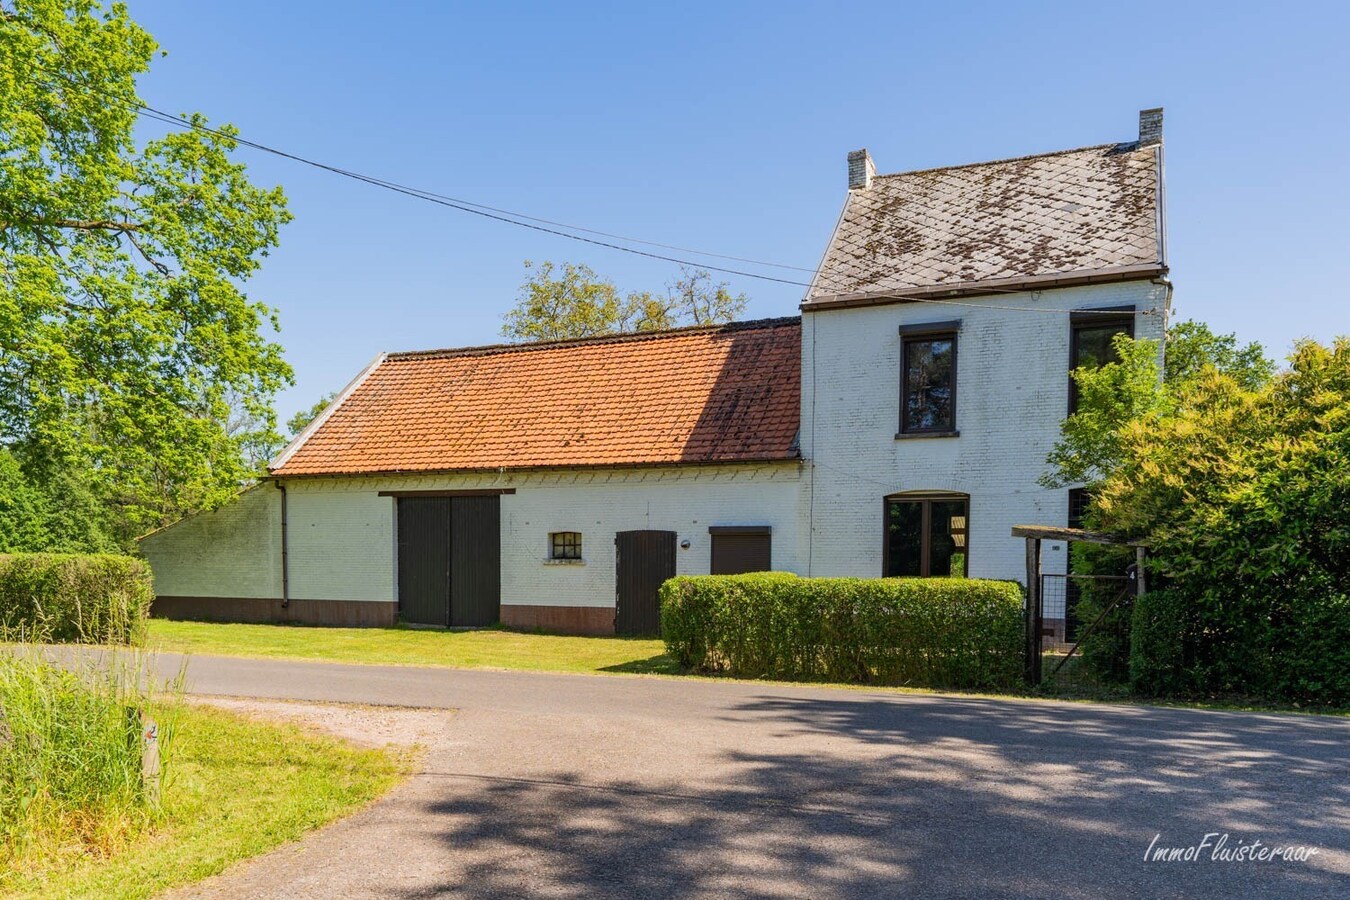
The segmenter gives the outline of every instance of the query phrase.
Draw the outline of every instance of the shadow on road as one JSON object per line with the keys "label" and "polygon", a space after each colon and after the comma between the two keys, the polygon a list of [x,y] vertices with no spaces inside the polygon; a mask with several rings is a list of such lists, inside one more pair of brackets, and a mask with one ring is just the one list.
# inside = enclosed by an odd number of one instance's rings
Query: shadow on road
{"label": "shadow on road", "polygon": [[[583,772],[560,772],[531,780],[446,775],[445,799],[432,805],[446,852],[464,862],[443,889],[465,897],[520,895],[547,883],[549,897],[803,896],[830,897],[936,896],[1077,897],[1120,896],[1341,896],[1350,882],[1347,743],[1350,722],[1332,719],[934,698],[803,699],[765,692],[726,713],[765,746],[746,745],[676,782],[606,781]],[[1144,862],[1146,849],[1157,834],[1165,846],[1196,845],[1208,832],[1229,833],[1229,846],[1258,839],[1268,845],[1312,845],[1323,849],[1311,862],[1213,862]]]}

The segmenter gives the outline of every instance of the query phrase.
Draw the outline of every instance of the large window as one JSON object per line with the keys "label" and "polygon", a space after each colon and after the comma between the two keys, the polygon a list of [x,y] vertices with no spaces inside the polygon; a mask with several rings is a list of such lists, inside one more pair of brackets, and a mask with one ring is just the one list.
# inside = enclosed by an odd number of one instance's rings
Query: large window
{"label": "large window", "polygon": [[891,576],[937,577],[949,576],[964,577],[968,570],[968,497],[962,493],[897,494],[885,499],[885,552],[884,575]]}
{"label": "large window", "polygon": [[[1114,337],[1119,334],[1134,337],[1134,307],[1122,307],[1097,310],[1085,310],[1073,313],[1071,317],[1071,349],[1070,372],[1078,368],[1095,368],[1118,359],[1113,343]],[[1071,374],[1069,392],[1069,414],[1076,412],[1078,400],[1077,386]]]}
{"label": "large window", "polygon": [[929,325],[902,326],[900,330],[902,342],[900,416],[900,434],[950,434],[956,431],[956,398],[957,322],[946,322]]}

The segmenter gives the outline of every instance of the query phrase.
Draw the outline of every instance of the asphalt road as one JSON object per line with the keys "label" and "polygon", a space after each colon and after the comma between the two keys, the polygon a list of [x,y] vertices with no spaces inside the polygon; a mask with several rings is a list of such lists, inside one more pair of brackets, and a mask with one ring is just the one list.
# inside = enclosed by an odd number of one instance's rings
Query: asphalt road
{"label": "asphalt road", "polygon": [[[195,657],[188,662],[188,690],[209,694],[458,708],[426,757],[423,771],[372,808],[204,884],[198,894],[227,897],[1027,897],[1350,897],[1350,719],[924,696],[702,681],[386,667]],[[1195,861],[1145,862],[1149,845],[1188,847],[1209,833],[1228,834],[1228,848],[1241,842],[1318,847],[1308,861],[1216,862],[1209,847]],[[158,664],[173,672],[180,660],[166,655]]]}

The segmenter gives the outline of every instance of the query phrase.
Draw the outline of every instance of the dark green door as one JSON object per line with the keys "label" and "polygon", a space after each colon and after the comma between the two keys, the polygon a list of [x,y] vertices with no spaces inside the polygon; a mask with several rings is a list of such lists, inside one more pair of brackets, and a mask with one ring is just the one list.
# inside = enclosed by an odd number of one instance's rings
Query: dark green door
{"label": "dark green door", "polygon": [[398,499],[398,565],[399,615],[407,623],[441,626],[480,626],[494,624],[500,620],[500,497],[490,496],[403,497]]}

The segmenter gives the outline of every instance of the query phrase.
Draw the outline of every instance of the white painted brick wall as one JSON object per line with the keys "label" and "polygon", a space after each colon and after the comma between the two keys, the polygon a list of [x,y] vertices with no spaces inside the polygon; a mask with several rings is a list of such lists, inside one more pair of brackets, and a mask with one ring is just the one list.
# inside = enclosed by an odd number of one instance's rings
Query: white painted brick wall
{"label": "white painted brick wall", "polygon": [[[883,496],[904,490],[949,490],[970,494],[970,573],[972,577],[1024,579],[1025,543],[1009,535],[1013,524],[1067,524],[1067,490],[1043,490],[1037,483],[1067,411],[1070,327],[1067,313],[1004,311],[997,306],[1061,310],[1134,304],[1138,310],[1165,309],[1167,288],[1145,281],[963,299],[964,306],[912,303],[820,311],[803,315],[803,454],[814,462],[808,477],[809,569],[812,575],[882,575]],[[900,325],[961,319],[958,343],[957,437],[897,440],[899,409]],[[1135,336],[1160,338],[1163,326],[1162,315],[1136,315]],[[1045,549],[1046,572],[1063,571],[1064,547],[1053,543]]]}
{"label": "white painted brick wall", "polygon": [[[798,524],[802,517],[801,469],[796,462],[783,464],[505,474],[498,476],[418,476],[348,479],[287,479],[289,495],[291,589],[295,599],[391,600],[396,598],[395,498],[378,496],[380,491],[514,488],[517,492],[501,498],[502,603],[568,606],[613,606],[615,586],[614,533],[642,529],[671,530],[692,546],[676,550],[679,574],[705,574],[709,571],[711,548],[708,526],[762,524],[773,526],[772,550],[775,569],[801,571]],[[576,531],[582,532],[584,566],[546,565],[549,532]]]}
{"label": "white painted brick wall", "polygon": [[244,492],[237,498],[219,509],[187,518],[142,540],[140,547],[150,564],[154,575],[156,594],[164,596],[208,596],[250,598],[279,598],[282,593],[280,555],[280,492],[270,483],[264,483]]}

